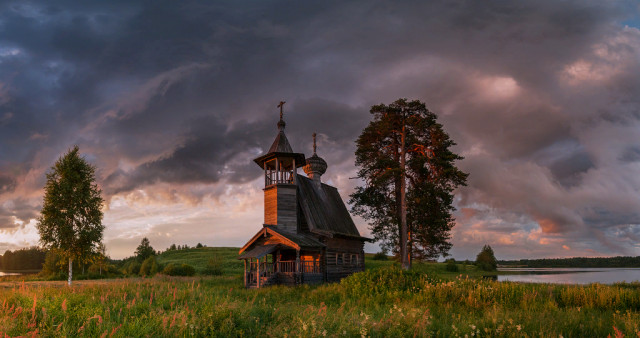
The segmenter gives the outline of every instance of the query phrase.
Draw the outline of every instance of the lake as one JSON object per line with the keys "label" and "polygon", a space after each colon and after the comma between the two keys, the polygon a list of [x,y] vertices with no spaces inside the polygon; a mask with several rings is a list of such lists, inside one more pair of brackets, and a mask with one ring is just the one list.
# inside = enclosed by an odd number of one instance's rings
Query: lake
{"label": "lake", "polygon": [[512,275],[498,275],[498,281],[507,281],[520,282],[541,283],[572,284],[588,284],[592,283],[611,284],[624,281],[629,282],[636,281],[640,281],[640,268],[499,268],[498,271],[514,271],[521,272],[524,274]]}
{"label": "lake", "polygon": [[0,271],[0,276],[16,275],[20,275],[20,273],[14,273],[4,272]]}

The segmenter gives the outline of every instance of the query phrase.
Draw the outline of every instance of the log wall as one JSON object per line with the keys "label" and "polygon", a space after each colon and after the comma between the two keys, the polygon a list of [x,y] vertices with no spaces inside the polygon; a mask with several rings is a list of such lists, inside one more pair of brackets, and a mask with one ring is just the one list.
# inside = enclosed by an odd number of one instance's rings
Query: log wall
{"label": "log wall", "polygon": [[276,225],[285,229],[296,232],[297,224],[297,201],[296,197],[297,193],[297,189],[295,185],[287,184],[280,184],[270,186],[264,189],[264,224]]}

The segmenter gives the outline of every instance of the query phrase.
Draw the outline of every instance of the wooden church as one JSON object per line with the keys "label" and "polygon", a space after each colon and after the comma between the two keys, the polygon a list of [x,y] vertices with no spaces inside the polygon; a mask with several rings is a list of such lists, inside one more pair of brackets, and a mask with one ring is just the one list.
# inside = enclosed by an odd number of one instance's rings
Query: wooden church
{"label": "wooden church", "polygon": [[[264,172],[264,225],[241,249],[239,259],[244,260],[244,283],[246,288],[257,288],[273,284],[294,285],[306,283],[319,283],[337,281],[355,272],[364,271],[364,242],[371,240],[360,235],[349,213],[336,188],[322,182],[321,177],[327,169],[327,163],[316,154],[315,133],[313,146],[314,154],[306,160],[304,154],[294,152],[284,133],[285,125],[282,116],[283,101],[280,105],[280,119],[277,124],[279,131],[273,143],[267,153],[253,160]],[[302,167],[307,176],[299,175],[296,170]]]}

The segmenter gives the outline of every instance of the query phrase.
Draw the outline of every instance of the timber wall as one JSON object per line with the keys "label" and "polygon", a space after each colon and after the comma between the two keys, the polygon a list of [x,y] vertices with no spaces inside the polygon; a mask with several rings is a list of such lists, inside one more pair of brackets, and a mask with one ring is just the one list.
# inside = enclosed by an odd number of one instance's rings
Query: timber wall
{"label": "timber wall", "polygon": [[296,200],[297,189],[295,185],[287,184],[276,184],[268,187],[264,189],[264,224],[277,225],[291,231],[295,231],[297,227],[297,198]]}

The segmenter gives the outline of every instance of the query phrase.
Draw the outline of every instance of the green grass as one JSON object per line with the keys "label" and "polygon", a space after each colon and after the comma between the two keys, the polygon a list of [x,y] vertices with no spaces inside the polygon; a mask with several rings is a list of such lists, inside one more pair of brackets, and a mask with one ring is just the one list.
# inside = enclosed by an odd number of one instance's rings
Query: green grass
{"label": "green grass", "polygon": [[204,247],[202,248],[196,248],[181,250],[176,250],[166,251],[157,256],[158,263],[164,266],[170,263],[183,264],[188,264],[196,268],[196,272],[202,272],[205,268],[209,260],[217,256],[221,259],[223,271],[227,275],[241,275],[243,271],[243,261],[237,259],[239,250],[239,248],[221,247]]}
{"label": "green grass", "polygon": [[640,283],[612,285],[555,285],[496,282],[467,277],[482,274],[469,266],[461,274],[445,273],[444,264],[417,264],[412,272],[403,272],[391,261],[367,261],[367,271],[356,274],[338,283],[315,286],[285,287],[277,286],[256,290],[243,289],[241,274],[242,262],[236,260],[237,248],[203,248],[163,254],[158,259],[164,263],[188,263],[202,269],[211,254],[224,256],[225,275],[217,277],[174,278],[162,276],[152,278],[86,282],[71,288],[47,286],[45,282],[27,283],[13,282],[0,285],[0,335],[95,336],[226,336],[371,336],[375,337],[402,336],[501,336],[510,337],[531,336],[598,337],[615,336],[617,330],[628,336],[640,335]]}

